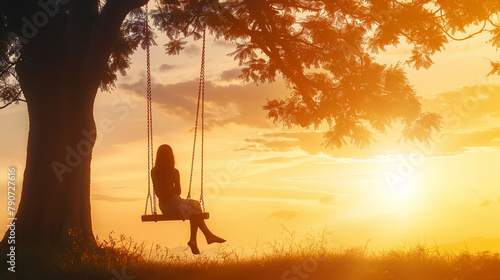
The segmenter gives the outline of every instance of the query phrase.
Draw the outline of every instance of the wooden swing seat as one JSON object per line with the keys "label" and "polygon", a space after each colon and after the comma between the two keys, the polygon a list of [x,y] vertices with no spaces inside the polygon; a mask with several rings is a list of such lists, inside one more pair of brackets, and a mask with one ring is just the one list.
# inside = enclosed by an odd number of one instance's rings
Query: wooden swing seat
{"label": "wooden swing seat", "polygon": [[[178,213],[180,214],[166,214],[168,215],[163,214],[143,215],[141,217],[142,222],[152,222],[152,221],[156,222],[161,221],[176,221],[178,220],[183,221],[187,219],[181,215],[183,214]],[[200,217],[203,219],[209,219],[209,212],[205,212],[198,215],[196,215]]]}

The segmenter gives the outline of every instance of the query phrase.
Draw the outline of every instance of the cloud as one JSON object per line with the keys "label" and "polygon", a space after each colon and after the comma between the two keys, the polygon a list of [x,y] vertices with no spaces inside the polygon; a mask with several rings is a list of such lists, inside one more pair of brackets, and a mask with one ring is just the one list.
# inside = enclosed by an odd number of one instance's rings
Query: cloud
{"label": "cloud", "polygon": [[240,79],[241,71],[239,68],[233,68],[235,69],[227,70],[222,72],[220,77],[222,81],[229,81],[238,80]]}
{"label": "cloud", "polygon": [[484,207],[489,206],[492,202],[492,200],[488,199],[484,201],[480,204],[480,207]]}
{"label": "cloud", "polygon": [[481,148],[485,149],[492,150],[500,149],[500,141],[496,141],[500,134],[500,127],[497,127],[485,130],[471,131],[450,133],[446,135],[446,142],[442,144],[441,152],[449,154],[455,154],[462,153],[468,150],[476,148]]}
{"label": "cloud", "polygon": [[215,40],[213,44],[216,46],[221,47],[232,49],[234,49],[236,44],[230,41],[222,40]]}
{"label": "cloud", "polygon": [[200,55],[201,57],[201,48],[195,45],[189,45],[183,50],[186,54],[191,55]]}
{"label": "cloud", "polygon": [[470,129],[476,129],[479,127],[485,128],[490,127],[492,123],[500,121],[500,94],[500,85],[488,84],[483,84],[470,87],[465,87],[458,90],[434,94],[432,97],[423,99],[422,102],[424,109],[434,112],[442,114],[444,123],[445,130]]}
{"label": "cloud", "polygon": [[[430,157],[458,155],[474,148],[499,149],[500,144],[500,87],[497,84],[464,88],[456,91],[439,93],[422,100],[425,110],[443,114],[445,141],[432,148],[432,154],[425,154]],[[258,86],[253,84],[229,85],[219,85],[214,81],[206,81],[206,126],[208,130],[233,124],[266,130],[277,128],[266,116],[267,112],[262,109],[267,99],[281,98],[289,92],[283,83],[266,84]],[[339,149],[324,148],[324,131],[314,131],[308,130],[267,132],[255,137],[247,137],[236,151],[245,152],[303,152],[310,155],[327,155],[333,158],[370,159],[389,154],[387,146],[397,147],[398,154],[410,154],[423,150],[422,145],[413,143],[400,145],[396,143],[400,135],[401,127],[397,127],[386,134],[378,134],[374,143],[367,149],[359,149],[353,145],[347,145]],[[198,80],[192,80],[175,84],[154,84],[153,89],[153,102],[166,115],[194,123],[197,102]],[[144,84],[142,80],[135,83],[121,84],[121,88],[129,90],[144,98]],[[259,163],[267,163],[285,161],[289,158],[271,154],[268,158],[258,158]],[[227,81],[234,78],[238,69],[233,69],[221,73],[221,79]]]}
{"label": "cloud", "polygon": [[323,198],[326,197],[332,197],[331,203],[339,201],[349,196],[347,194],[343,194],[332,192],[315,190],[311,188],[318,188],[318,184],[314,182],[309,185],[305,185],[302,187],[294,187],[295,184],[288,182],[283,182],[285,178],[276,178],[277,182],[274,186],[259,186],[251,185],[245,186],[241,183],[235,183],[239,187],[226,187],[217,194],[225,197],[238,198],[244,197],[248,199],[265,200],[270,198],[285,201],[292,201],[296,202],[301,201],[315,204]]}
{"label": "cloud", "polygon": [[269,216],[269,218],[275,218],[286,219],[290,219],[288,220],[295,218],[299,213],[300,212],[289,210],[287,210],[283,209],[285,210],[281,210],[271,213]]}
{"label": "cloud", "polygon": [[333,195],[329,195],[325,196],[319,199],[319,202],[327,205],[331,204],[332,202],[336,201],[337,197]]}
{"label": "cloud", "polygon": [[[266,98],[273,99],[284,95],[288,92],[284,85],[279,83],[270,84],[266,84],[258,86],[251,84],[220,86],[208,80],[205,85],[205,113],[207,129],[211,129],[215,127],[223,127],[231,124],[244,125],[249,127],[264,128],[272,128],[272,122],[266,118],[267,112],[261,108],[266,102]],[[153,84],[153,103],[159,107],[163,112],[166,115],[193,122],[195,118],[198,90],[198,80],[165,85],[159,84]],[[143,84],[143,80],[130,84],[121,84],[120,88],[131,91],[137,95],[141,96],[145,95]]]}
{"label": "cloud", "polygon": [[[324,141],[324,131],[315,131],[306,130],[302,131],[281,131],[262,133],[255,137],[244,138],[243,145],[236,150],[240,152],[263,152],[261,153],[277,152],[281,153],[288,152],[303,152],[309,155],[317,155],[322,156],[326,155],[337,158],[354,158],[361,159],[374,158],[384,152],[387,143],[382,143],[381,147],[374,145],[369,149],[359,149],[352,145],[345,146],[341,149],[333,149],[327,148],[323,145]],[[276,161],[280,158],[268,158],[269,161]],[[257,159],[262,162],[265,159]]]}
{"label": "cloud", "polygon": [[[315,136],[320,136],[320,134],[316,132],[307,133],[307,134],[299,132],[269,132],[261,134],[256,137],[247,138],[244,141],[246,145],[243,149],[247,151],[266,152],[283,152],[292,151],[300,148],[301,144],[305,144],[300,140],[304,140],[315,141],[312,139],[318,138]],[[302,135],[307,137],[300,137]]]}
{"label": "cloud", "polygon": [[252,163],[261,164],[282,164],[286,162],[290,162],[296,159],[300,159],[302,157],[294,156],[274,156],[276,157],[271,157],[259,159],[255,159],[251,161]]}
{"label": "cloud", "polygon": [[496,149],[500,148],[500,141],[498,141],[500,134],[500,92],[500,85],[496,84],[490,84],[486,83],[470,87],[464,87],[458,90],[434,94],[432,97],[423,99],[422,102],[424,109],[441,114],[443,118],[443,133],[441,138],[445,139],[438,147],[439,152],[446,154],[461,154],[471,149],[478,148]]}
{"label": "cloud", "polygon": [[162,72],[165,72],[175,68],[176,67],[175,65],[167,64],[163,64],[159,66],[159,70]]}
{"label": "cloud", "polygon": [[[500,143],[498,139],[500,135],[500,126],[486,130],[450,132],[435,138],[437,142],[429,145],[411,142],[404,144],[397,144],[397,134],[387,135],[381,135],[381,140],[371,145],[370,149],[359,149],[352,145],[347,145],[339,149],[326,148],[323,144],[324,140],[324,131],[281,131],[262,133],[257,136],[244,139],[235,152],[259,154],[252,162],[265,164],[274,163],[285,163],[309,156],[323,157],[325,163],[371,161],[382,162],[407,160],[417,155],[426,158],[457,156],[469,151],[480,149],[489,151],[500,150]],[[388,144],[398,147],[397,153],[387,150]]]}
{"label": "cloud", "polygon": [[92,200],[97,200],[111,202],[133,202],[143,200],[140,198],[135,198],[119,197],[111,196],[100,194],[93,194],[91,197]]}
{"label": "cloud", "polygon": [[[434,138],[438,143],[430,149],[419,143],[411,143],[400,145],[396,144],[400,129],[395,129],[386,134],[380,134],[376,137],[379,141],[372,144],[369,149],[359,149],[350,144],[338,149],[328,149],[323,146],[324,140],[324,132],[304,130],[300,131],[269,132],[258,136],[245,139],[245,145],[239,151],[264,152],[279,152],[302,151],[310,155],[328,155],[334,158],[342,158],[363,159],[392,154],[387,151],[387,145],[397,146],[398,154],[410,154],[423,151],[425,156],[429,157],[458,155],[477,148],[492,150],[500,149],[500,98],[500,85],[485,84],[472,87],[465,87],[459,90],[435,94],[431,97],[422,100],[425,110],[442,114],[444,123],[443,134],[436,134]],[[281,160],[274,157],[267,159],[268,162]],[[266,159],[258,159],[265,163]]]}

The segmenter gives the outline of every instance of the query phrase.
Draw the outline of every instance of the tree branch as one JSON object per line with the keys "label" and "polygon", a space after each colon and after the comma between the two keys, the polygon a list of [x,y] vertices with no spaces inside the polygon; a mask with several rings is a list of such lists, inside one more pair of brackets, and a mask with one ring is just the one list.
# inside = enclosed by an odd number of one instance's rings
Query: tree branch
{"label": "tree branch", "polygon": [[22,99],[15,99],[17,100],[13,100],[2,106],[0,106],[0,110],[5,108],[13,104],[13,103],[24,102],[26,103],[26,100]]}
{"label": "tree branch", "polygon": [[[107,64],[108,60],[122,24],[125,18],[129,12],[146,4],[149,0],[108,0],[104,6],[101,13],[97,19],[93,33],[92,33],[86,60],[87,62],[83,70],[84,72],[94,76],[94,82],[98,86],[101,80],[102,74]],[[88,85],[93,87],[96,85]]]}
{"label": "tree branch", "polygon": [[[277,65],[279,70],[288,78],[296,83],[300,90],[299,92],[302,96],[305,103],[313,110],[316,106],[316,105],[313,99],[308,93],[311,89],[309,83],[309,79],[305,76],[303,72],[296,69],[292,69],[286,62],[282,60],[278,50],[275,46],[271,44],[267,44],[264,40],[261,39],[261,35],[259,32],[248,29],[246,25],[241,23],[242,22],[229,12],[227,11],[221,14],[226,17],[231,23],[241,29],[245,33],[251,37],[254,42],[258,45],[260,49],[264,51],[268,57],[272,58]],[[273,40],[272,36],[265,36],[269,42],[272,42]]]}
{"label": "tree branch", "polygon": [[0,110],[5,108],[14,103],[16,100],[13,100],[11,101],[6,104],[2,106],[0,106]]}
{"label": "tree branch", "polygon": [[496,24],[490,19],[488,20],[490,23],[490,24],[497,28],[500,28],[500,25]]}
{"label": "tree branch", "polygon": [[0,78],[1,77],[6,73],[14,66],[15,66],[15,63],[10,63],[8,67],[2,71],[2,73],[0,74]]}
{"label": "tree branch", "polygon": [[23,102],[27,103],[26,102],[26,100],[21,98],[20,97],[22,93],[22,91],[18,91],[17,94],[17,96],[15,97],[10,101],[6,104],[2,106],[0,106],[0,110],[5,108],[14,103]]}
{"label": "tree branch", "polygon": [[467,36],[463,38],[456,38],[454,37],[450,34],[447,31],[443,26],[440,26],[440,28],[447,36],[453,40],[458,41],[464,41],[469,39],[477,35],[482,33],[485,29],[487,24],[487,21],[485,21],[483,27],[478,31],[474,33],[472,33]]}
{"label": "tree branch", "polygon": [[441,10],[441,12],[440,17],[442,21],[443,25],[438,25],[441,30],[450,38],[455,41],[464,41],[473,37],[476,35],[481,34],[485,29],[488,21],[486,19],[482,28],[478,31],[467,36],[463,38],[456,38],[449,33],[446,29],[446,23],[444,19],[444,15],[443,14]]}
{"label": "tree branch", "polygon": [[71,0],[69,8],[69,16],[67,25],[66,30],[66,37],[70,37],[74,38],[90,36],[89,35],[92,29],[93,24],[99,13],[99,0]]}

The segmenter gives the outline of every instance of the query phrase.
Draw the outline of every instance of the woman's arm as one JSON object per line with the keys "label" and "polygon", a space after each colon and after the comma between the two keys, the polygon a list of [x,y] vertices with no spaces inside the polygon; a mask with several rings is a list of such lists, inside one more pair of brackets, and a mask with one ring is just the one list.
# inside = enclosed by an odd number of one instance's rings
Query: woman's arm
{"label": "woman's arm", "polygon": [[181,193],[180,176],[179,170],[175,169],[175,184],[174,188],[175,194],[179,195],[180,197]]}

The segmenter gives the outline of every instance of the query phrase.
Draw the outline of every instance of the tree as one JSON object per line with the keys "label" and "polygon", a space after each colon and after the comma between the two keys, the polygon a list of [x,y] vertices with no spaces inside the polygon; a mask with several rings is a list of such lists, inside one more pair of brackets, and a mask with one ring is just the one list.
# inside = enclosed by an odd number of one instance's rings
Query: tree
{"label": "tree", "polygon": [[[93,244],[90,210],[90,165],[92,150],[96,137],[96,129],[93,114],[93,104],[99,86],[109,88],[116,78],[115,72],[125,70],[130,62],[128,58],[142,40],[141,35],[137,12],[131,14],[128,21],[124,21],[129,12],[145,4],[147,0],[109,0],[102,6],[98,0],[44,1],[13,0],[1,2],[2,36],[1,40],[2,58],[2,97],[7,104],[18,101],[22,93],[28,106],[29,120],[29,130],[26,165],[20,204],[16,217],[16,239],[21,246],[55,244],[66,234],[76,235],[86,243]],[[132,34],[132,29],[136,29],[136,35]]]}
{"label": "tree", "polygon": [[[392,66],[379,64],[374,58],[377,52],[390,45],[398,45],[402,39],[414,46],[412,55],[405,63],[417,68],[432,66],[431,55],[442,50],[448,41],[471,26],[494,26],[492,44],[500,47],[500,28],[491,19],[500,12],[499,4],[493,0],[481,1],[415,0],[411,1],[357,0],[328,1],[314,0],[158,0],[157,9],[152,12],[155,26],[170,39],[165,46],[167,54],[179,54],[189,36],[198,40],[206,27],[215,37],[237,42],[236,50],[232,54],[242,67],[242,79],[259,83],[274,82],[278,75],[282,75],[292,93],[280,100],[270,100],[264,105],[269,117],[286,125],[317,128],[324,123],[330,128],[325,134],[325,146],[340,147],[350,141],[360,147],[369,146],[375,132],[383,132],[397,121],[405,125],[402,135],[403,139],[427,141],[433,130],[439,129],[440,117],[434,113],[423,112],[418,97],[406,77],[401,64]],[[90,163],[96,132],[93,116],[93,101],[99,89],[112,90],[118,70],[123,74],[130,64],[129,56],[139,47],[152,43],[153,34],[146,32],[143,10],[139,9],[147,0],[108,0],[103,3],[97,0],[4,0],[0,5],[1,98],[6,106],[22,101],[27,102],[30,121],[27,158],[21,202],[17,216],[16,235],[22,244],[55,244],[69,234],[76,234],[87,244],[93,244],[90,211]]]}

